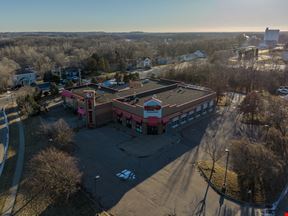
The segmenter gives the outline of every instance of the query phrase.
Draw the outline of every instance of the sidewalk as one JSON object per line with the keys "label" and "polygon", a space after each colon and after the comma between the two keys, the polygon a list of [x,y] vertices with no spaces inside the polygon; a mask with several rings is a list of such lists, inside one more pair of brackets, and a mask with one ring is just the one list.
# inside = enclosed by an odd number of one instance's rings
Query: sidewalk
{"label": "sidewalk", "polygon": [[17,157],[16,167],[11,186],[9,190],[9,194],[10,194],[7,198],[5,202],[4,209],[3,207],[2,213],[4,216],[8,216],[13,214],[12,213],[17,194],[18,187],[21,179],[23,167],[24,159],[25,147],[25,143],[24,130],[20,117],[18,117],[15,122],[17,122],[18,127],[19,131],[19,144],[18,148]]}

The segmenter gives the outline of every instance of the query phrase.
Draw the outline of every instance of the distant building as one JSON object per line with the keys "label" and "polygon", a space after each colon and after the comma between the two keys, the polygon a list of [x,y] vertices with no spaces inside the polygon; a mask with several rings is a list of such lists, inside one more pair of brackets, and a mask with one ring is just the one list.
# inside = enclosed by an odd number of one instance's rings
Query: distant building
{"label": "distant building", "polygon": [[182,62],[185,62],[194,60],[200,58],[205,58],[208,56],[205,53],[199,50],[198,50],[193,53],[182,55],[178,57],[178,60]]}
{"label": "distant building", "polygon": [[246,47],[245,47],[237,49],[236,53],[237,53],[238,60],[246,60],[257,59],[259,54],[259,49],[255,46],[248,46]]}
{"label": "distant building", "polygon": [[277,44],[279,40],[279,36],[280,30],[266,28],[264,38],[264,44],[269,47],[275,47]]}
{"label": "distant building", "polygon": [[288,62],[288,51],[284,51],[282,55],[282,59],[287,62]]}
{"label": "distant building", "polygon": [[62,74],[62,76],[64,75],[67,80],[77,80],[81,79],[81,70],[78,68],[70,67],[72,68],[66,68]]}
{"label": "distant building", "polygon": [[20,86],[35,84],[36,82],[36,72],[34,70],[28,69],[18,69],[13,76],[13,86],[15,86],[22,85]]}
{"label": "distant building", "polygon": [[147,57],[148,58],[144,58],[137,61],[137,68],[140,69],[150,69],[152,66],[152,61],[151,59]]}

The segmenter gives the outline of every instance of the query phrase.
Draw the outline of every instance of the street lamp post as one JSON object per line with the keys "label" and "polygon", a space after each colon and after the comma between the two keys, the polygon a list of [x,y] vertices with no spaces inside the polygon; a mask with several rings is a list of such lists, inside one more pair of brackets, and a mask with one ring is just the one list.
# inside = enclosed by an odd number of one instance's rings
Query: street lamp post
{"label": "street lamp post", "polygon": [[248,193],[249,197],[249,204],[251,207],[252,201],[252,190],[250,188],[247,193]]}
{"label": "street lamp post", "polygon": [[264,125],[264,126],[266,129],[265,142],[267,141],[268,132],[270,128],[269,125],[265,124],[267,125]]}
{"label": "street lamp post", "polygon": [[97,175],[94,177],[94,189],[95,199],[97,197],[97,193],[96,188],[97,184],[96,186],[98,179],[99,181],[100,177],[101,176]]}
{"label": "street lamp post", "polygon": [[226,148],[225,151],[227,153],[226,164],[225,172],[224,181],[222,189],[222,190],[225,194],[226,189],[226,185],[227,173],[228,168],[229,156],[229,149]]}

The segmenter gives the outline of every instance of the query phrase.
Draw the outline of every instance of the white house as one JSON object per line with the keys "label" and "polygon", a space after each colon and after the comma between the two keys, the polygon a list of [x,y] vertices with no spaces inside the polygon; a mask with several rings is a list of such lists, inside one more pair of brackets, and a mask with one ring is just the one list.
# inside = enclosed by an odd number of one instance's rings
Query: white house
{"label": "white house", "polygon": [[13,76],[13,86],[22,85],[30,85],[34,83],[36,83],[36,72],[34,70],[28,69],[17,70],[15,74]]}
{"label": "white house", "polygon": [[145,69],[143,68],[147,69],[152,67],[152,61],[151,59],[147,57],[147,58],[142,59],[137,61],[137,68],[140,68]]}
{"label": "white house", "polygon": [[193,53],[179,56],[178,59],[179,61],[184,62],[190,61],[200,58],[206,58],[206,54],[203,52],[199,50],[198,50]]}

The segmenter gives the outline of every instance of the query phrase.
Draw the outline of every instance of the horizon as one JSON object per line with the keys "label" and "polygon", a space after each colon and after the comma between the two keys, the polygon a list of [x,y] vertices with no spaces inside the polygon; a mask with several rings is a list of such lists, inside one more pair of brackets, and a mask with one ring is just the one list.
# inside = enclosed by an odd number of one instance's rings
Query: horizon
{"label": "horizon", "polygon": [[48,2],[40,2],[36,0],[29,0],[25,1],[17,0],[2,3],[0,10],[0,19],[7,22],[0,22],[0,32],[108,32],[112,33],[123,32],[132,32],[139,31],[149,33],[171,33],[214,32],[263,32],[266,27],[283,31],[288,31],[288,14],[285,9],[288,8],[288,4],[287,0],[253,0],[253,3],[249,0],[236,1],[226,0],[218,0],[217,2],[212,0],[201,1],[197,0],[192,1],[186,0],[181,0],[177,1],[171,0],[157,0],[159,1],[146,0],[144,4],[141,0],[125,0],[121,1],[113,0],[108,0],[104,2],[88,0],[64,0],[60,1],[52,0]]}

